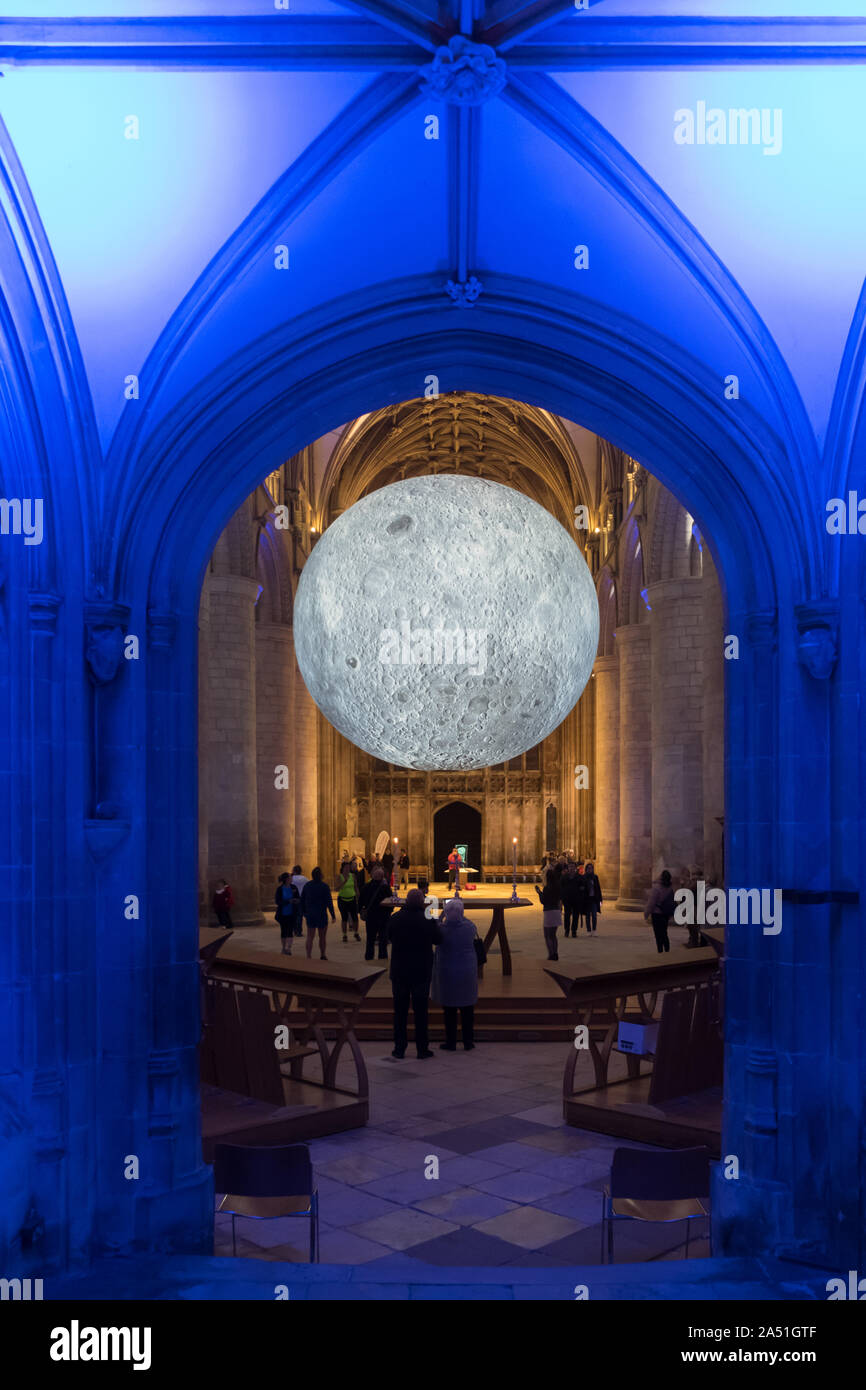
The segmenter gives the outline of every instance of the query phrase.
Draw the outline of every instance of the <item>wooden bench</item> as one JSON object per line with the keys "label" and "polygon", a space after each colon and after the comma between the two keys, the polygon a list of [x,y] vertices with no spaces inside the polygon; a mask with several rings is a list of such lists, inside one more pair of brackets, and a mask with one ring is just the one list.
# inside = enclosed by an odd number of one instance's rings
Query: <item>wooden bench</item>
{"label": "wooden bench", "polygon": [[[513,875],[513,865],[498,865],[483,865],[481,879],[486,882],[500,882],[507,883],[512,881]],[[533,865],[517,864],[517,882],[532,882],[540,881],[540,877],[537,866]]]}

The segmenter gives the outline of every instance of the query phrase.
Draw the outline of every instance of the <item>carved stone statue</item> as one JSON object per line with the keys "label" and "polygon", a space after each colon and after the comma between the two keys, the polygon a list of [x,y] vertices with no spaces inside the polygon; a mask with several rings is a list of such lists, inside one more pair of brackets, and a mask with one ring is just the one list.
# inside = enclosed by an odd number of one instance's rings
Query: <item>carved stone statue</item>
{"label": "carved stone statue", "polygon": [[359,810],[357,798],[354,797],[346,803],[345,811],[346,825],[346,838],[350,840],[357,838]]}

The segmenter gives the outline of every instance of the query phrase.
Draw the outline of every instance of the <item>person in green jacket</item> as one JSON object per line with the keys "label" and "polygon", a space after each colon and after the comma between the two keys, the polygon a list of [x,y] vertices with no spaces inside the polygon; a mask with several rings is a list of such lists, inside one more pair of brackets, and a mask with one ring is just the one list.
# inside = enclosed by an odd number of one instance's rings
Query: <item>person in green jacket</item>
{"label": "person in green jacket", "polygon": [[337,904],[340,912],[342,925],[342,939],[344,944],[348,943],[348,930],[350,923],[354,933],[355,940],[360,942],[357,893],[357,881],[350,859],[344,859],[340,867],[338,879]]}

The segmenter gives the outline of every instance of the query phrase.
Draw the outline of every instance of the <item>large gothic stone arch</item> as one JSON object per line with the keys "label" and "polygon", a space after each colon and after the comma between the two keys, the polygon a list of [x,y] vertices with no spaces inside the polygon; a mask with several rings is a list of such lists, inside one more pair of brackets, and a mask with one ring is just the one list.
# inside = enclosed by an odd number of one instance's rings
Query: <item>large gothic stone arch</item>
{"label": "large gothic stone arch", "polygon": [[[173,750],[170,777],[161,746],[149,739],[147,801],[164,812],[150,820],[148,856],[170,870],[157,919],[165,921],[162,949],[193,960],[195,923],[195,616],[201,572],[214,539],[244,495],[278,461],[353,415],[418,394],[431,361],[439,368],[442,386],[526,400],[595,429],[641,460],[681,497],[716,543],[730,623],[744,634],[742,658],[729,679],[727,818],[729,875],[739,883],[790,882],[779,808],[780,764],[796,752],[779,727],[776,702],[783,668],[794,690],[800,680],[789,615],[798,594],[809,593],[815,538],[803,529],[781,445],[762,421],[727,416],[685,370],[661,390],[658,361],[645,341],[639,358],[599,324],[550,322],[540,291],[533,305],[503,298],[484,312],[444,310],[433,299],[393,302],[360,316],[334,305],[332,321],[303,336],[303,370],[293,345],[268,345],[258,363],[234,364],[239,377],[204,383],[198,404],[167,423],[144,448],[145,486],[162,529],[134,530],[130,551],[138,558],[118,575],[123,589],[136,582],[130,604],[146,606],[162,638],[153,647],[146,721]],[[725,1145],[746,1155],[736,1209],[728,1211],[723,1190],[717,1206],[720,1244],[731,1250],[759,1248],[750,1217],[773,1204],[774,1229],[795,1229],[790,1193],[800,1178],[782,1150],[795,1133],[779,1115],[772,1136],[749,1127],[750,1110],[766,1091],[766,1063],[751,1067],[756,1048],[775,1059],[790,1019],[767,1006],[787,967],[769,953],[767,937],[754,936],[737,941],[728,970],[728,1010],[736,1025],[729,1036]],[[184,1123],[196,1126],[193,1030],[183,1024],[188,1042],[181,1072],[189,1107]],[[823,1113],[826,1088],[789,1076],[801,1112]],[[764,993],[755,989],[755,971],[767,982]],[[820,1225],[817,1195],[809,1220]]]}

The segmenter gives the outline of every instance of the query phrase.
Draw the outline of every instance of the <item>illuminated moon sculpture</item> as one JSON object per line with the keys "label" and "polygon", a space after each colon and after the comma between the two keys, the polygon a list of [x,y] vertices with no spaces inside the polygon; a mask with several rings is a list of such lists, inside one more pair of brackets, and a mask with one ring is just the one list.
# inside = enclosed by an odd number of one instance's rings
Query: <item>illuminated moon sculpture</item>
{"label": "illuminated moon sculpture", "polygon": [[598,603],[591,574],[574,540],[546,510],[514,489],[483,479],[448,474],[422,477],[393,484],[359,500],[326,530],[303,567],[294,608],[295,649],[301,673],[311,696],[327,719],[351,742],[382,761],[413,769],[476,769],[506,761],[534,746],[555,730],[576,703],[589,679],[599,639]]}

